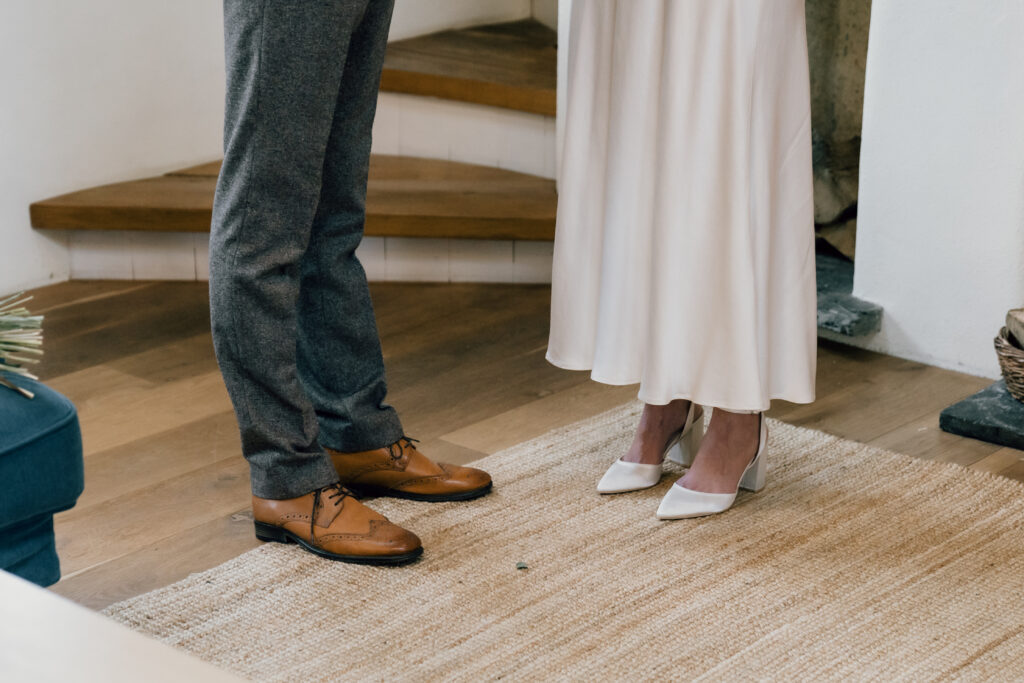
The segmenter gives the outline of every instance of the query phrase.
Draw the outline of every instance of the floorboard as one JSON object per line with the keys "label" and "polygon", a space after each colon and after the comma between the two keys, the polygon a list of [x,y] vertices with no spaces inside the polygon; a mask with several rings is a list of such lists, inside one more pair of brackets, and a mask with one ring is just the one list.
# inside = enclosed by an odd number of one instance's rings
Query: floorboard
{"label": "floorboard", "polygon": [[100,609],[120,600],[168,585],[200,570],[218,565],[260,545],[252,533],[252,517],[249,505],[234,512],[214,517],[198,525],[138,547],[127,554],[111,559],[92,569],[68,576],[51,589],[92,609]]}

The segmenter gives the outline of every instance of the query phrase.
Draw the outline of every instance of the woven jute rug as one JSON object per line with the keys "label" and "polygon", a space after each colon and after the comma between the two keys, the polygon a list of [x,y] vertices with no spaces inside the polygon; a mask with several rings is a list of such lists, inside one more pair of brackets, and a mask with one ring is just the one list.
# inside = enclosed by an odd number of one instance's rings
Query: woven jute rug
{"label": "woven jute rug", "polygon": [[427,551],[420,562],[403,568],[363,568],[319,559],[292,546],[270,544],[160,590],[114,605],[108,616],[254,680],[641,680],[645,679],[778,680],[1006,680],[1024,677],[1024,487],[1015,482],[949,465],[926,462],[773,422],[767,488],[758,494],[741,494],[734,509],[714,518],[660,522],[653,514],[673,475],[648,491],[601,498],[593,486],[608,464],[627,448],[640,406],[629,405],[504,451],[481,461],[497,482],[494,494],[472,503],[430,504],[388,499],[370,504],[423,537]]}

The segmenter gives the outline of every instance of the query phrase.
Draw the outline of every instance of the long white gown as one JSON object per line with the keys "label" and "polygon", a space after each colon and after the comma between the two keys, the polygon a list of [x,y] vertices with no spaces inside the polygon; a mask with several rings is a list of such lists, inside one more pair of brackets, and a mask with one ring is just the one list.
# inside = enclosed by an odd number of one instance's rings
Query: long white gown
{"label": "long white gown", "polygon": [[803,0],[574,0],[570,35],[567,119],[560,179],[548,361],[564,369],[591,370],[592,379],[609,384],[640,384],[639,399],[654,405],[685,397],[704,405],[739,411],[765,411],[774,397],[800,403],[813,401],[816,360],[816,304],[809,80]]}

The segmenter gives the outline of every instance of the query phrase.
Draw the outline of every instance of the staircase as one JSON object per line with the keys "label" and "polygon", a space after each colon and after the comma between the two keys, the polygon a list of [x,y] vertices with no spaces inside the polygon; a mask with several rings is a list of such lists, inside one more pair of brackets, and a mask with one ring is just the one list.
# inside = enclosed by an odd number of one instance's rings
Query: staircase
{"label": "staircase", "polygon": [[[370,280],[549,283],[556,210],[555,171],[556,32],[534,20],[522,20],[434,33],[389,44],[378,102],[367,201],[366,237],[357,252]],[[220,162],[214,162],[153,177],[91,188],[34,203],[30,208],[32,226],[38,229],[68,231],[72,278],[206,279],[212,201]],[[844,341],[872,336],[881,326],[882,308],[853,297],[853,264],[847,258],[818,244],[818,327],[823,336]]]}
{"label": "staircase", "polygon": [[[556,33],[533,19],[447,31],[390,43],[378,103],[367,203],[366,239],[358,252],[371,280],[542,282],[550,281],[550,255],[554,229],[556,201],[554,182],[556,62]],[[213,196],[219,161],[150,177],[81,190],[34,203],[29,210],[35,229],[68,231],[73,278],[204,279]]]}

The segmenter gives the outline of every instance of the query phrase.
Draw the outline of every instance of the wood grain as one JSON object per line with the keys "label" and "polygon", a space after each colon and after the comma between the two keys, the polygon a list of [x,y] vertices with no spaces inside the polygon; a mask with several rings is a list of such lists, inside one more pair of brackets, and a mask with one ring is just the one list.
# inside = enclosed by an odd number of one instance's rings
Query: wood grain
{"label": "wood grain", "polygon": [[389,44],[381,84],[381,90],[457,100],[551,116],[556,115],[557,33],[532,19],[514,22],[447,31],[400,41]]}
{"label": "wood grain", "polygon": [[118,390],[78,403],[86,459],[94,453],[149,439],[164,431],[192,423],[214,414],[231,411],[231,403],[219,371],[196,377],[192,377],[151,387],[125,386]]}
{"label": "wood grain", "polygon": [[229,560],[261,544],[252,534],[252,515],[248,505],[233,512],[215,517],[203,523],[139,547],[124,555],[101,564],[93,569],[68,576],[52,587],[53,591],[91,608],[99,610],[128,596],[144,593],[180,580],[202,568],[208,568]]}
{"label": "wood grain", "polygon": [[150,287],[154,283],[131,281],[118,281],[74,280],[51,285],[40,289],[33,290],[31,303],[27,305],[33,313],[52,316],[58,310],[72,306],[110,298],[131,291],[136,291]]}
{"label": "wood grain", "polygon": [[250,498],[248,466],[242,458],[230,458],[192,471],[167,481],[154,482],[98,504],[79,509],[75,508],[56,516],[55,523],[61,529],[57,536],[57,546],[63,572],[68,575],[106,563],[157,541],[244,507]]}
{"label": "wood grain", "polygon": [[1023,482],[1024,482],[1024,451],[1008,448],[1002,448],[970,465],[971,468]]}
{"label": "wood grain", "polygon": [[[833,367],[837,377],[844,377],[839,383],[819,373],[817,401],[807,405],[796,405],[779,402],[769,414],[792,424],[818,429],[842,437],[864,442],[870,442],[911,422],[933,414],[937,422],[939,412],[948,405],[988,385],[990,381],[904,360],[872,354],[878,358],[870,376],[853,379],[855,367],[852,362],[839,362]],[[843,358],[837,349],[837,359]],[[850,354],[856,357],[864,354]]]}
{"label": "wood grain", "polygon": [[[365,233],[370,236],[433,237],[520,240],[553,240],[557,200],[554,181],[507,170],[439,160],[375,155],[372,160],[367,196]],[[32,226],[41,229],[209,232],[219,162],[212,162],[159,176],[90,188],[33,203],[30,207]]]}
{"label": "wood grain", "polygon": [[1001,447],[990,443],[960,437],[943,431],[939,428],[938,419],[935,413],[930,412],[870,441],[872,445],[926,459],[954,463],[963,466],[968,466],[978,462],[999,451]]}
{"label": "wood grain", "polygon": [[72,306],[58,307],[45,314],[44,332],[46,352],[37,372],[41,377],[52,378],[94,365],[98,365],[156,348],[178,339],[192,338],[209,331],[208,293],[205,283],[183,282],[160,282],[141,287],[127,288],[117,295],[104,298],[94,297]]}
{"label": "wood grain", "polygon": [[215,414],[101,451],[90,454],[85,460],[85,489],[75,508],[79,511],[119,498],[127,491],[142,490],[151,485],[166,482],[207,466],[227,460],[241,458],[240,440],[233,412],[229,411]]}
{"label": "wood grain", "polygon": [[552,393],[525,404],[444,435],[445,440],[488,454],[492,454],[521,442],[541,435],[549,431],[587,418],[636,399],[639,386],[609,387],[586,380],[568,389]]}

